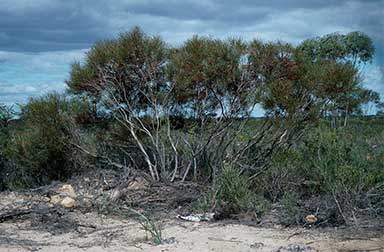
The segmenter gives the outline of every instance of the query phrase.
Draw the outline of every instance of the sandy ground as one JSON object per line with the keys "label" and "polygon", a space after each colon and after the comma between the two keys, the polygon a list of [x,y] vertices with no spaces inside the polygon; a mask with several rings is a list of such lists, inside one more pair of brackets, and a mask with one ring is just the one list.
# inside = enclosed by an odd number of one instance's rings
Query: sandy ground
{"label": "sandy ground", "polygon": [[292,229],[278,228],[262,228],[243,225],[223,223],[195,223],[176,220],[168,220],[161,224],[165,241],[163,245],[153,245],[146,239],[146,235],[136,222],[102,217],[92,213],[77,216],[85,226],[92,224],[94,228],[84,227],[77,231],[59,235],[52,235],[47,232],[36,230],[31,230],[28,220],[13,222],[0,223],[0,252],[39,251],[46,252],[50,251],[59,252],[66,251],[70,252],[87,251],[157,251],[161,252],[196,251],[200,252],[209,251],[269,251],[273,252],[282,251],[338,251],[349,252],[384,251],[384,233],[379,231],[371,232],[364,230],[344,231],[346,230],[329,229],[325,230],[296,228]]}
{"label": "sandy ground", "polygon": [[[249,251],[283,252],[288,251],[310,251],[369,252],[373,251],[384,252],[384,228],[378,229],[381,225],[374,219],[375,229],[339,228],[316,229],[304,228],[285,228],[272,224],[273,228],[256,227],[225,222],[200,223],[188,222],[174,218],[164,220],[160,225],[164,242],[160,245],[153,245],[137,221],[127,219],[115,218],[98,214],[92,211],[83,211],[76,208],[63,212],[48,216],[45,212],[37,217],[25,216],[19,219],[13,219],[0,223],[0,252],[10,252],[33,251],[52,252],[117,251],[141,251],[170,252],[193,251],[201,252],[210,251],[222,252]],[[41,202],[44,197],[38,194],[33,195],[10,192],[2,192],[0,196],[0,212],[28,207],[33,202]],[[170,211],[165,214],[171,217],[176,216],[175,212]],[[62,229],[64,223],[69,225],[69,229]]]}

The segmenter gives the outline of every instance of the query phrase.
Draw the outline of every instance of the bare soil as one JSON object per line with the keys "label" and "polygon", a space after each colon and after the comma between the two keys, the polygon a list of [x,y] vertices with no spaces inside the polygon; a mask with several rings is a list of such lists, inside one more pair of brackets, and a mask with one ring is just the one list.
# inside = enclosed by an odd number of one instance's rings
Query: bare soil
{"label": "bare soil", "polygon": [[[264,251],[273,252],[296,251],[321,251],[362,252],[373,251],[384,252],[384,225],[377,220],[371,221],[369,225],[361,225],[354,227],[325,228],[313,227],[305,227],[286,228],[276,224],[273,220],[274,214],[262,222],[238,221],[188,222],[176,218],[177,214],[183,213],[183,206],[195,200],[199,195],[200,189],[193,185],[183,184],[176,188],[175,185],[149,185],[138,179],[115,183],[114,177],[109,174],[104,174],[92,177],[82,177],[69,182],[74,186],[80,206],[68,209],[50,203],[49,199],[55,192],[60,184],[55,184],[35,190],[26,192],[0,192],[0,252],[39,251],[45,252],[78,251],[159,251],[167,252],[196,251],[200,252],[209,251]],[[102,209],[105,200],[104,195],[110,196],[119,194],[120,203],[128,204],[138,210],[150,211],[152,216],[156,216],[156,221],[161,227],[164,244],[156,245],[151,242],[150,235],[146,233],[135,219],[128,216],[123,217],[115,214],[108,214],[108,209]]]}
{"label": "bare soil", "polygon": [[91,213],[86,214],[72,213],[85,226],[75,231],[62,234],[54,235],[46,231],[36,230],[31,229],[28,221],[22,220],[14,222],[8,222],[0,224],[0,251],[8,252],[31,251],[53,251],[57,252],[66,251],[167,251],[197,251],[201,252],[208,251],[274,251],[339,251],[347,252],[384,251],[384,233],[379,231],[359,230],[346,230],[330,229],[326,230],[297,228],[263,228],[244,225],[223,223],[200,223],[184,222],[177,220],[167,220],[162,223],[164,245],[154,245],[147,238],[145,233],[135,221],[116,219]]}

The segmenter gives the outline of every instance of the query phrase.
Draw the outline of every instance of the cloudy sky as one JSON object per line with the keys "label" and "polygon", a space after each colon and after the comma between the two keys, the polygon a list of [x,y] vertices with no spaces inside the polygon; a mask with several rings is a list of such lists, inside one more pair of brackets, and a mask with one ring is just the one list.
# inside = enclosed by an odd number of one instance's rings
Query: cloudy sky
{"label": "cloudy sky", "polygon": [[375,43],[376,55],[373,63],[364,67],[365,85],[381,93],[384,99],[384,0],[238,0],[127,0],[0,0],[0,103],[23,103],[31,96],[36,96],[52,90],[65,91],[64,81],[68,76],[69,64],[76,60],[81,60],[88,48],[97,40],[115,37],[119,33],[128,30],[133,26],[139,25],[148,33],[161,35],[170,44],[177,45],[194,34],[204,34],[224,38],[230,36],[241,37],[245,39],[257,38],[265,40],[282,40],[297,43],[304,39],[334,32],[346,33],[351,31],[360,30],[371,36]]}

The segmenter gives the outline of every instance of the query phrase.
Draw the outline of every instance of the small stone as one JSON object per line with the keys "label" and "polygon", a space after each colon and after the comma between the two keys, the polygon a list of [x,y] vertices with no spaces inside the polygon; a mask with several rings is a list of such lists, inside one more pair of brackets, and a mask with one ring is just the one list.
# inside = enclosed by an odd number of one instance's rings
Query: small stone
{"label": "small stone", "polygon": [[257,248],[255,249],[261,248],[265,246],[264,243],[260,242],[256,242],[250,245],[251,248]]}
{"label": "small stone", "polygon": [[60,195],[54,195],[50,197],[50,203],[55,204],[56,204],[60,203],[62,199],[61,199]]}
{"label": "small stone", "polygon": [[92,203],[91,199],[85,198],[83,200],[84,206],[89,208],[92,207],[93,203]]}
{"label": "small stone", "polygon": [[42,201],[46,202],[50,202],[51,200],[51,198],[47,197],[42,197]]}
{"label": "small stone", "polygon": [[318,221],[316,220],[318,220],[316,216],[311,214],[312,215],[307,215],[305,218],[306,222],[310,224],[312,224],[316,222]]}
{"label": "small stone", "polygon": [[69,197],[74,198],[76,198],[77,195],[76,195],[75,191],[71,185],[69,184],[65,184],[62,186],[57,190],[60,195]]}
{"label": "small stone", "polygon": [[294,252],[300,252],[309,250],[313,249],[311,247],[300,244],[289,244],[286,249],[287,251]]}
{"label": "small stone", "polygon": [[123,191],[118,188],[115,188],[111,193],[110,198],[112,202],[114,202],[121,198],[123,194],[122,192]]}
{"label": "small stone", "polygon": [[62,206],[67,208],[71,208],[77,205],[77,202],[73,199],[69,197],[65,197],[61,202],[61,204]]}

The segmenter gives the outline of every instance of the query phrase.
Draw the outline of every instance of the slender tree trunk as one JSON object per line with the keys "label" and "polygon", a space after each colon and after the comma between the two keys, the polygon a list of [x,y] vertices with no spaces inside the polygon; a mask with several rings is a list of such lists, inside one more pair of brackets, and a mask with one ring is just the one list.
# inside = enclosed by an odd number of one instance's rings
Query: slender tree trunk
{"label": "slender tree trunk", "polygon": [[342,126],[346,127],[347,126],[348,114],[347,112],[345,115],[344,121],[344,125]]}
{"label": "slender tree trunk", "polygon": [[347,126],[348,114],[348,106],[347,104],[345,112],[344,125],[342,126],[346,127]]}
{"label": "slender tree trunk", "polygon": [[337,120],[335,115],[332,115],[331,120],[331,127],[332,129],[336,129],[337,127]]}

